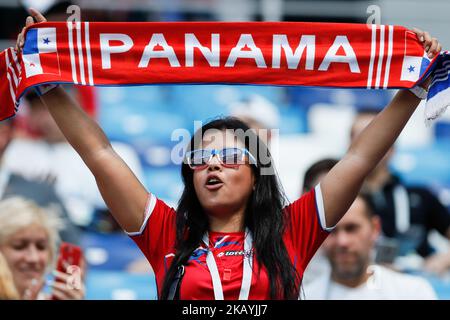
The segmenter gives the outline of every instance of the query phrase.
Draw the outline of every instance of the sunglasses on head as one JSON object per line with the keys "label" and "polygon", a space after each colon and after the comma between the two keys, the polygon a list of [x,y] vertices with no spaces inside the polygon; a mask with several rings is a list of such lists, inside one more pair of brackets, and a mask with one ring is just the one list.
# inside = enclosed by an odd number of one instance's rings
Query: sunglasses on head
{"label": "sunglasses on head", "polygon": [[245,148],[225,148],[223,149],[198,149],[186,152],[185,160],[191,169],[196,170],[202,170],[208,167],[209,163],[215,155],[222,166],[230,168],[235,168],[243,164],[252,164],[256,166],[257,164],[255,157]]}

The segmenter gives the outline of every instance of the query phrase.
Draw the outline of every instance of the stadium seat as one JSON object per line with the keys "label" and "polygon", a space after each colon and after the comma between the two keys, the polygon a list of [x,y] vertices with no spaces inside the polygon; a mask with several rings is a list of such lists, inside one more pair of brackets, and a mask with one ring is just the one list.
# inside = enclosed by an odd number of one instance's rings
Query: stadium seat
{"label": "stadium seat", "polygon": [[105,234],[90,232],[86,232],[82,234],[81,244],[85,255],[89,270],[95,271],[96,270],[122,271],[126,270],[129,264],[139,259],[142,259],[143,255],[140,250],[130,238],[124,233]]}
{"label": "stadium seat", "polygon": [[390,165],[392,170],[401,177],[404,182],[408,184],[439,185],[450,185],[450,149],[447,143],[437,142],[428,146],[417,148],[398,149],[392,160]]}
{"label": "stadium seat", "polygon": [[292,107],[282,107],[279,109],[280,113],[280,134],[284,135],[285,134],[294,134],[305,133],[309,130],[308,126],[308,122],[307,113],[305,109],[296,108]]}
{"label": "stadium seat", "polygon": [[183,189],[183,185],[181,177],[180,169],[179,167],[173,168],[144,168],[145,186],[160,199],[165,201],[168,205],[175,206],[177,202],[181,195]]}
{"label": "stadium seat", "polygon": [[292,104],[304,107],[304,108],[308,109],[313,105],[317,103],[321,103],[342,104],[351,105],[358,109],[374,109],[379,110],[385,106],[389,102],[392,97],[392,90],[376,90],[354,89],[324,88],[302,87],[288,87],[287,91]]}
{"label": "stadium seat", "polygon": [[311,106],[308,115],[308,123],[311,134],[323,136],[326,139],[334,139],[337,143],[348,142],[350,129],[354,118],[355,113],[354,108],[350,105],[336,105],[325,103],[318,103]]}
{"label": "stadium seat", "polygon": [[151,142],[169,141],[173,130],[177,128],[184,128],[188,126],[187,120],[183,115],[171,109],[170,98],[170,88],[166,86],[133,86],[125,87],[99,88],[99,107],[98,116],[99,122],[110,139],[126,142],[133,144],[140,140],[144,139]]}
{"label": "stadium seat", "polygon": [[91,270],[87,272],[86,279],[86,300],[153,300],[157,299],[157,291],[155,281],[154,273],[144,274],[132,274],[124,272]]}
{"label": "stadium seat", "polygon": [[441,142],[446,143],[450,146],[450,121],[436,121],[436,123],[434,129],[435,137],[437,141]]}
{"label": "stadium seat", "polygon": [[440,277],[433,275],[420,272],[410,272],[411,274],[423,277],[429,282],[435,291],[437,295],[439,300],[450,300],[450,274],[445,275],[447,276]]}

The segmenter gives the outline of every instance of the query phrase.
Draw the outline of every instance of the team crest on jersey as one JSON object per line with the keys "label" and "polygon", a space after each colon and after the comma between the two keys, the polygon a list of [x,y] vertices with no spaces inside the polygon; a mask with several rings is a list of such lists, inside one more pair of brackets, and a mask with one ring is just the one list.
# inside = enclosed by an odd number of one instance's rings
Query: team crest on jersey
{"label": "team crest on jersey", "polygon": [[[196,248],[189,259],[189,263],[190,261],[194,261],[200,264],[206,265],[206,257],[208,251],[207,249],[202,247],[198,247],[197,250]],[[203,255],[205,258],[203,259],[202,260]]]}

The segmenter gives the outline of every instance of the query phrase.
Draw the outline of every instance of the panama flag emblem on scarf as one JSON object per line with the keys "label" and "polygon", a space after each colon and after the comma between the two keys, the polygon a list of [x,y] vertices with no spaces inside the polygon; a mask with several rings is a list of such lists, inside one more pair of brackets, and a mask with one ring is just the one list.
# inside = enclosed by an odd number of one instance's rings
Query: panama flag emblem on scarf
{"label": "panama flag emblem on scarf", "polygon": [[424,49],[411,44],[415,43],[413,41],[416,37],[415,33],[407,31],[405,41],[405,52],[403,60],[401,76],[401,80],[416,82],[420,77],[427,69],[430,64],[430,60],[424,52]]}
{"label": "panama flag emblem on scarf", "polygon": [[24,47],[20,55],[11,47],[0,53],[0,121],[16,114],[21,97],[31,88],[37,89],[49,84],[68,83],[93,86],[172,84],[239,84],[305,86],[373,89],[412,88],[421,82],[434,70],[426,107],[426,119],[433,119],[440,115],[450,103],[449,77],[450,67],[450,56],[446,50],[430,61],[415,33],[401,26],[340,23],[268,22],[144,22],[140,23],[72,22],[46,22],[33,25],[26,30]]}
{"label": "panama flag emblem on scarf", "polygon": [[28,78],[36,75],[47,74],[60,74],[56,37],[56,28],[39,28],[37,29],[30,29],[27,33],[27,40],[25,43],[23,50],[22,58],[25,69],[25,76]]}

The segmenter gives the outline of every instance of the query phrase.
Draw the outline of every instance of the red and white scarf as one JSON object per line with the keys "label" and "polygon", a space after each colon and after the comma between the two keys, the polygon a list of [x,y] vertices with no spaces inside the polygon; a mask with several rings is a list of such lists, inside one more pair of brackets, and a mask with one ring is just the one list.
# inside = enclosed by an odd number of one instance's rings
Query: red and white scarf
{"label": "red and white scarf", "polygon": [[33,25],[27,29],[24,49],[18,56],[11,47],[0,54],[0,120],[14,115],[21,97],[29,88],[50,83],[69,83],[94,86],[168,84],[238,84],[283,85],[379,89],[413,87],[435,68],[437,58],[429,60],[414,32],[400,26],[333,23],[271,22],[144,22],[140,23],[68,22],[46,22]]}

